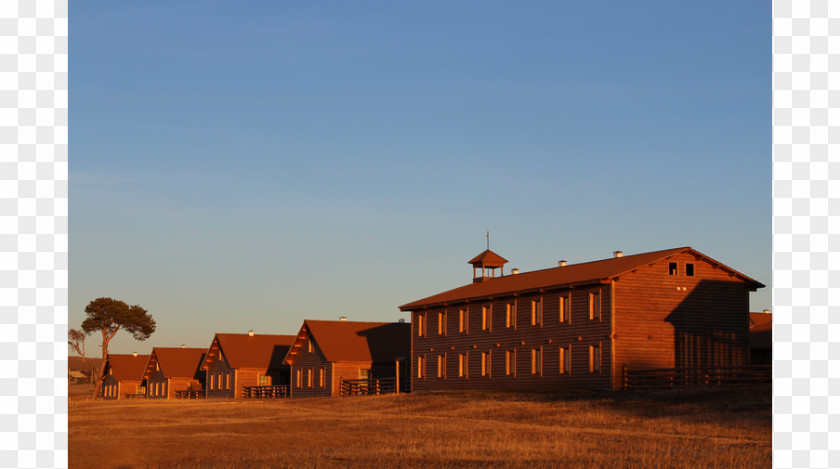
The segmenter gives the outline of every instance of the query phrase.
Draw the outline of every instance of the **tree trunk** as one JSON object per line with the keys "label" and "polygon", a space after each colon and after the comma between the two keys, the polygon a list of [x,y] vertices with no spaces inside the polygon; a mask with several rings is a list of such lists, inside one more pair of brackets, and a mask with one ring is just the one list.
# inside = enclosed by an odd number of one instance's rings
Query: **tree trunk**
{"label": "tree trunk", "polygon": [[94,391],[92,399],[95,400],[101,397],[102,385],[105,377],[104,372],[106,367],[108,352],[108,343],[114,335],[108,336],[107,329],[103,329],[102,332],[103,337],[102,348],[102,359],[99,370],[95,375],[96,377],[94,383]]}

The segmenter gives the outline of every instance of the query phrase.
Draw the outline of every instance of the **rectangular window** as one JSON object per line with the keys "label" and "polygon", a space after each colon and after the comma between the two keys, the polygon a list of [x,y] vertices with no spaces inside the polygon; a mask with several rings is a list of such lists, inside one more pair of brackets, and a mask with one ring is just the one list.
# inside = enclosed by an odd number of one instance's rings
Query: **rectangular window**
{"label": "rectangular window", "polygon": [[468,309],[459,309],[459,333],[467,333],[468,325],[467,323],[468,319]]}
{"label": "rectangular window", "polygon": [[676,262],[673,262],[669,263],[669,275],[677,275],[678,270],[677,268],[677,264]]}
{"label": "rectangular window", "polygon": [[560,374],[570,374],[571,369],[570,350],[570,346],[565,347],[561,347],[559,350],[559,370]]}
{"label": "rectangular window", "polygon": [[321,368],[319,371],[319,386],[322,388],[326,387],[325,386],[325,368]]}
{"label": "rectangular window", "polygon": [[437,358],[437,377],[440,378],[445,378],[445,359],[444,355],[438,355]]}
{"label": "rectangular window", "polygon": [[589,320],[601,320],[601,309],[600,292],[590,292],[589,296],[590,300],[589,305]]}
{"label": "rectangular window", "polygon": [[685,275],[688,276],[694,276],[694,264],[692,263],[686,263],[685,268]]}
{"label": "rectangular window", "polygon": [[268,380],[268,376],[263,374],[259,374],[258,377],[258,382],[259,386],[265,386],[269,385]]}
{"label": "rectangular window", "polygon": [[488,376],[489,374],[489,366],[488,353],[486,352],[481,352],[481,376]]}
{"label": "rectangular window", "polygon": [[438,335],[444,335],[445,333],[445,328],[446,316],[445,312],[439,312],[438,315]]}
{"label": "rectangular window", "polygon": [[423,371],[424,357],[422,356],[417,356],[417,374],[417,378],[422,379],[424,375]]}
{"label": "rectangular window", "polygon": [[482,306],[481,319],[482,317],[482,327],[481,325],[482,330],[490,330],[490,307],[488,306]]}
{"label": "rectangular window", "polygon": [[313,372],[311,369],[307,369],[307,386],[308,388],[312,388],[313,386]]}
{"label": "rectangular window", "polygon": [[600,373],[601,360],[600,349],[600,344],[596,345],[589,345],[589,369],[590,373]]}
{"label": "rectangular window", "polygon": [[531,325],[542,325],[542,298],[531,301]]}
{"label": "rectangular window", "polygon": [[214,381],[215,376],[214,375],[210,375],[209,383],[209,387],[211,391],[215,390]]}
{"label": "rectangular window", "polygon": [[459,377],[466,377],[466,354],[463,354],[463,353],[458,355],[458,365],[459,369],[458,374]]}
{"label": "rectangular window", "polygon": [[511,376],[511,375],[515,376],[515,351],[510,350],[505,352],[505,363],[506,375]]}
{"label": "rectangular window", "polygon": [[559,320],[560,324],[570,322],[570,314],[571,300],[570,296],[561,295],[559,298]]}
{"label": "rectangular window", "polygon": [[516,328],[516,301],[514,301],[506,304],[506,328]]}
{"label": "rectangular window", "polygon": [[307,339],[308,348],[308,352],[311,353],[313,352],[313,346],[312,341],[310,338],[308,341]]}
{"label": "rectangular window", "polygon": [[230,390],[232,389],[231,382],[231,375],[232,374],[228,373],[226,375],[226,390]]}
{"label": "rectangular window", "polygon": [[424,335],[425,322],[424,319],[425,319],[423,314],[417,314],[417,336],[419,337],[423,337]]}
{"label": "rectangular window", "polygon": [[542,352],[541,348],[536,348],[531,350],[531,374],[537,374],[542,375]]}
{"label": "rectangular window", "polygon": [[297,369],[296,372],[295,376],[296,380],[296,387],[298,388],[302,388],[302,369]]}

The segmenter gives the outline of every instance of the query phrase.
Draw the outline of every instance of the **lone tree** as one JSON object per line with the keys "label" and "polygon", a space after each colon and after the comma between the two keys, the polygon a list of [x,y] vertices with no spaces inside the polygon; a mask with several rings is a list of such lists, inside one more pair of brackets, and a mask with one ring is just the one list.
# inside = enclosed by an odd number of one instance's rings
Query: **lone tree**
{"label": "lone tree", "polygon": [[119,330],[123,329],[132,334],[135,339],[141,341],[145,340],[155,331],[156,323],[147,310],[138,305],[130,306],[122,301],[105,297],[95,299],[88,304],[85,309],[87,317],[82,323],[81,327],[85,334],[89,334],[99,330],[102,335],[102,359],[99,370],[95,374],[94,400],[98,397],[101,391],[104,370],[109,351],[108,344]]}

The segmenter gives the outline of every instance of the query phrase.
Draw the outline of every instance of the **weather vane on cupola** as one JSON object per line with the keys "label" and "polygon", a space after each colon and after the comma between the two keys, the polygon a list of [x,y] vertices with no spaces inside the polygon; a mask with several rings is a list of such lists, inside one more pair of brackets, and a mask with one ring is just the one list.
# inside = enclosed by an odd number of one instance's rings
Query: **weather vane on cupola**
{"label": "weather vane on cupola", "polygon": [[487,249],[468,262],[473,266],[473,282],[481,282],[496,277],[496,269],[501,268],[501,275],[504,276],[504,265],[508,261],[490,250],[489,239],[489,231],[486,231],[486,237]]}

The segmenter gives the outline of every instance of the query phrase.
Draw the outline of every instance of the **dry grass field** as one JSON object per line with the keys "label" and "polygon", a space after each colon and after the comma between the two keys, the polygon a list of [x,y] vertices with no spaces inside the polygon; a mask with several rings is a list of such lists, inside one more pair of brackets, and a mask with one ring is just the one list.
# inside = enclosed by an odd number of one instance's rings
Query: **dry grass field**
{"label": "dry grass field", "polygon": [[653,392],[568,393],[553,395],[518,393],[433,393],[365,397],[262,401],[148,401],[93,402],[72,398],[69,407],[69,462],[71,468],[342,468],[346,467],[499,468],[771,468],[771,392],[769,387],[756,389]]}

